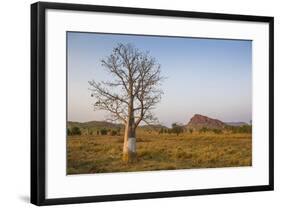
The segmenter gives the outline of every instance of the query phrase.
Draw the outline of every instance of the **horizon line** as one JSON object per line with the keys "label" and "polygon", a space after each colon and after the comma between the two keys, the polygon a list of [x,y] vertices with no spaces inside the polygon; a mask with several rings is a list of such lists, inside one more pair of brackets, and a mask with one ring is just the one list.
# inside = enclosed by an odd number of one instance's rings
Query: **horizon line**
{"label": "horizon line", "polygon": [[[96,122],[105,122],[113,124],[122,124],[123,126],[123,123],[121,122],[116,123],[105,120],[92,120],[80,121],[74,120],[76,121],[72,120],[66,120],[66,122],[72,122],[81,123]],[[219,119],[212,118],[210,119],[218,120],[222,122],[227,124],[228,123],[245,123],[250,124],[250,122],[244,121],[223,121]],[[158,123],[156,124],[150,124],[153,125],[157,125],[168,126],[162,123]],[[186,125],[188,124],[190,120],[187,122],[183,124]],[[177,123],[181,124],[183,123],[177,122],[171,122],[173,123]],[[143,126],[148,124],[143,124],[145,125],[140,125]],[[209,116],[208,118],[210,118]]]}

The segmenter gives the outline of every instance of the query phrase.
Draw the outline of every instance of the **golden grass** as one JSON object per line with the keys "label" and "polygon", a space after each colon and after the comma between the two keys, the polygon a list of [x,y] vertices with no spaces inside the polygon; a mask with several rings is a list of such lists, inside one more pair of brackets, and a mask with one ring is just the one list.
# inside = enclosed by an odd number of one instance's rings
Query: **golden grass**
{"label": "golden grass", "polygon": [[195,133],[191,134],[185,133],[178,136],[175,135],[140,132],[137,138],[137,162],[130,164],[124,164],[122,161],[122,156],[123,136],[70,136],[67,141],[67,174],[103,173],[110,172],[144,171],[153,170],[166,170],[179,169],[202,168],[250,166],[252,163],[252,134],[233,134]]}

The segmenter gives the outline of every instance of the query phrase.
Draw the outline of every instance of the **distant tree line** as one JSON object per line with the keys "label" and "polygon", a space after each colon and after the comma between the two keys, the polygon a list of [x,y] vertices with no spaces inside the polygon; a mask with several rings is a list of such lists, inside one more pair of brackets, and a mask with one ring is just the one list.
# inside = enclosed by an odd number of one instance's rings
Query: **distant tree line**
{"label": "distant tree line", "polygon": [[[84,134],[85,135],[95,135],[93,134],[99,135],[120,136],[121,134],[121,129],[120,127],[112,129],[113,128],[100,128],[95,131],[93,129],[85,128],[80,128],[76,126],[74,126],[70,128],[67,128],[67,135],[69,136],[80,135]],[[242,126],[227,126],[226,125],[224,129],[218,129],[203,127],[196,131],[200,132],[198,133],[203,133],[212,132],[216,134],[221,134],[225,131],[227,131],[233,133],[252,133],[252,126],[250,125],[244,125]],[[158,133],[161,134],[176,134],[177,136],[187,131],[191,134],[196,130],[192,129],[186,129],[185,126],[175,123],[173,123],[171,128],[165,128],[163,127],[159,129]]]}
{"label": "distant tree line", "polygon": [[213,128],[201,127],[203,128],[199,129],[199,133],[214,132],[212,133],[221,134],[224,132],[222,131],[230,131],[232,133],[252,133],[252,126],[250,125],[244,125],[242,126],[224,126],[226,127],[222,130],[223,129],[211,129]]}
{"label": "distant tree line", "polygon": [[233,133],[252,133],[252,125],[245,125],[241,126],[226,126],[225,128]]}
{"label": "distant tree line", "polygon": [[173,123],[172,126],[172,128],[162,128],[159,130],[159,134],[170,134],[174,133],[174,134],[178,135],[184,132],[185,128],[183,125],[180,125],[176,123]]}
{"label": "distant tree line", "polygon": [[107,135],[114,136],[119,135],[117,136],[121,135],[120,130],[121,132],[121,128],[113,129],[105,128],[101,128],[103,129],[97,130],[97,135]]}
{"label": "distant tree line", "polygon": [[[196,130],[197,132],[202,133],[212,132],[216,134],[221,134],[225,132],[226,131],[233,133],[252,133],[252,126],[250,125],[245,125],[241,126],[227,126],[223,129],[220,129],[203,127],[198,130]],[[188,131],[191,135],[195,130],[191,128],[187,129],[182,125],[176,124],[178,123],[173,123],[172,126],[172,128],[162,128],[159,130],[159,134],[176,134],[178,135],[187,131],[187,133]]]}
{"label": "distant tree line", "polygon": [[93,129],[87,128],[80,128],[76,126],[74,126],[70,128],[67,128],[67,134],[68,136],[81,135],[95,135],[93,134],[100,135],[108,135],[112,136],[121,135],[121,128],[119,127],[114,129],[110,128],[100,128],[95,131]]}
{"label": "distant tree line", "polygon": [[67,128],[67,135],[81,135],[81,131],[79,127],[73,126],[75,127],[69,128]]}
{"label": "distant tree line", "polygon": [[203,128],[199,129],[199,133],[201,133],[212,132],[216,134],[221,134],[224,132],[220,129],[213,129],[205,127],[201,127]]}

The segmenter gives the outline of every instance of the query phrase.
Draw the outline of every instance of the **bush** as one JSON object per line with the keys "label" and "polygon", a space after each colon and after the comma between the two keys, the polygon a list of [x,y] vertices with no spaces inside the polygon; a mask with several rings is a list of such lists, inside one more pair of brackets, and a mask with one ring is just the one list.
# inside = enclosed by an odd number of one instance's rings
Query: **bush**
{"label": "bush", "polygon": [[189,133],[192,134],[193,133],[193,129],[189,129]]}
{"label": "bush", "polygon": [[74,127],[71,128],[70,134],[73,135],[81,135],[81,131],[79,127],[74,126]]}
{"label": "bush", "polygon": [[172,133],[176,133],[178,136],[181,132],[182,134],[184,130],[184,127],[180,125],[176,124],[178,123],[173,123],[172,126]]}
{"label": "bush", "polygon": [[244,125],[240,127],[239,126],[238,132],[241,133],[251,133],[252,131],[252,126],[248,125]]}
{"label": "bush", "polygon": [[165,133],[165,129],[163,128],[161,128],[158,133],[161,134]]}
{"label": "bush", "polygon": [[103,135],[107,135],[108,130],[104,128],[100,130],[100,134]]}
{"label": "bush", "polygon": [[222,130],[218,129],[213,129],[213,132],[216,134],[221,134],[222,132]]}
{"label": "bush", "polygon": [[252,126],[250,125],[245,125],[241,126],[227,126],[226,129],[231,131],[233,133],[252,133]]}
{"label": "bush", "polygon": [[68,127],[67,129],[67,135],[70,136],[71,135],[71,131]]}
{"label": "bush", "polygon": [[89,135],[93,135],[93,131],[91,130],[88,131]]}
{"label": "bush", "polygon": [[208,131],[209,131],[209,129],[205,127],[201,128],[199,131],[200,133],[204,133]]}
{"label": "bush", "polygon": [[118,136],[122,135],[121,134],[121,127],[117,127],[116,131]]}
{"label": "bush", "polygon": [[116,136],[117,135],[117,131],[115,130],[111,130],[110,135],[112,136]]}

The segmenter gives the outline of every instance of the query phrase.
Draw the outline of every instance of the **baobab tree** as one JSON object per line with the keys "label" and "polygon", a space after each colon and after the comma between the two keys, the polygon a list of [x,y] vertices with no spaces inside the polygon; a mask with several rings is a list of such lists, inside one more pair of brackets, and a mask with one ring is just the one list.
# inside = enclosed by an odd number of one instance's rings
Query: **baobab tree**
{"label": "baobab tree", "polygon": [[155,123],[158,119],[153,115],[152,111],[160,100],[163,93],[160,87],[163,78],[161,75],[160,66],[154,58],[150,56],[148,52],[143,52],[136,48],[130,44],[118,44],[113,50],[111,54],[101,60],[101,64],[106,71],[111,75],[110,81],[106,81],[96,82],[95,80],[89,81],[90,89],[95,100],[94,107],[99,110],[104,110],[110,113],[110,120],[113,121],[123,122],[125,129],[124,135],[123,156],[123,162],[133,162],[136,158],[136,130],[141,122],[145,123],[149,125]]}

